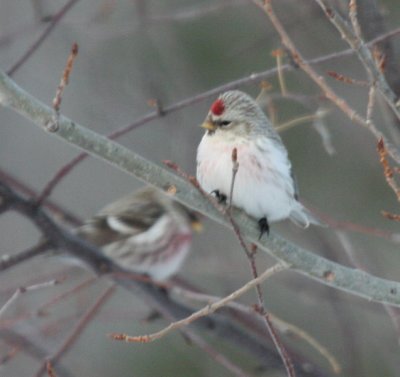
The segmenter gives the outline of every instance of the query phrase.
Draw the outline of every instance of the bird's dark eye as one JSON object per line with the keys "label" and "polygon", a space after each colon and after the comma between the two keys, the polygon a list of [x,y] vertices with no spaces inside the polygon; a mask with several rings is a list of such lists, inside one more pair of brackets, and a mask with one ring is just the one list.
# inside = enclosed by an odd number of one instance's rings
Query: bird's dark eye
{"label": "bird's dark eye", "polygon": [[222,127],[227,126],[231,124],[231,121],[226,120],[224,121],[220,121],[219,120],[218,125]]}

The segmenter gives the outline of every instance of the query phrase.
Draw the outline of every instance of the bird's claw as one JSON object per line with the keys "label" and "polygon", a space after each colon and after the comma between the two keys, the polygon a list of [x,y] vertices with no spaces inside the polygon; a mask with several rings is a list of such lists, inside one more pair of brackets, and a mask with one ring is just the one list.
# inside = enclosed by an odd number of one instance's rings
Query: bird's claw
{"label": "bird's claw", "polygon": [[224,194],[220,193],[220,191],[218,190],[213,190],[211,193],[211,195],[214,195],[217,199],[220,204],[226,204],[227,202],[227,196]]}
{"label": "bird's claw", "polygon": [[261,239],[264,233],[267,233],[267,237],[269,235],[269,231],[270,229],[268,221],[266,217],[260,218],[258,222],[260,231],[259,240]]}

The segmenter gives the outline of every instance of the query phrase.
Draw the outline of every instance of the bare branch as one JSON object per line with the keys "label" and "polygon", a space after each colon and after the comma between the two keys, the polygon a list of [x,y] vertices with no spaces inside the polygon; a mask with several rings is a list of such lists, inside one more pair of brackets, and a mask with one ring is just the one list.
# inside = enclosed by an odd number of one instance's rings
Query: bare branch
{"label": "bare branch", "polygon": [[45,360],[38,370],[35,375],[37,377],[41,377],[42,373],[46,370],[47,365],[50,361],[53,366],[54,366],[64,353],[68,351],[71,346],[78,338],[82,333],[83,329],[86,327],[90,320],[92,318],[96,315],[99,310],[105,303],[109,299],[115,288],[115,284],[105,290],[98,298],[95,302],[82,316],[77,324],[72,330],[68,337],[65,340],[58,350],[57,350]]}
{"label": "bare branch", "polygon": [[[82,221],[69,211],[54,202],[50,200],[46,200],[46,202],[42,204],[47,208],[53,213],[61,220],[70,223],[71,225],[78,226],[82,225]],[[9,184],[20,192],[33,198],[38,197],[38,193],[30,187],[28,185],[9,173],[1,169],[0,170],[0,180]]]}
{"label": "bare branch", "polygon": [[[111,271],[110,278],[131,292],[137,294],[156,310],[169,320],[184,317],[191,314],[192,310],[174,301],[154,284],[136,279],[126,280],[127,272],[114,264],[110,259],[106,257],[95,247],[85,242],[74,235],[62,229],[32,202],[22,197],[0,182],[0,198],[10,203],[9,208],[17,211],[31,219],[53,244],[57,245],[70,254],[86,262],[100,275]],[[281,364],[279,356],[275,353],[262,341],[256,339],[240,329],[234,322],[228,318],[217,315],[213,315],[206,318],[199,319],[194,325],[197,330],[204,331],[212,331],[226,341],[239,345],[270,368],[278,368]],[[321,376],[321,370],[317,373],[314,369],[310,374],[310,371],[298,373],[303,376]],[[4,336],[4,330],[0,329],[0,333]],[[298,363],[300,372],[302,367]]]}
{"label": "bare branch", "polygon": [[5,270],[32,258],[36,256],[40,255],[48,251],[51,246],[50,242],[44,241],[40,242],[35,246],[15,254],[3,254],[0,258],[0,272]]}
{"label": "bare branch", "polygon": [[[112,140],[114,140],[127,133],[153,120],[201,101],[227,90],[234,89],[242,85],[257,82],[269,77],[274,76],[277,72],[283,74],[284,71],[293,70],[293,65],[286,64],[279,67],[270,69],[263,72],[254,73],[249,76],[236,80],[230,82],[176,103],[166,107],[160,111],[159,105],[155,111],[140,118],[130,125],[121,127],[107,136]],[[60,183],[63,178],[89,155],[85,152],[80,154],[60,169],[46,185],[46,196],[50,196],[56,185]],[[311,59],[305,62],[310,65],[323,63],[330,60],[349,55],[355,52],[351,49],[350,49]],[[377,43],[400,33],[400,27],[374,39],[366,45],[371,46]],[[274,113],[272,113],[271,119],[274,125]],[[290,96],[287,92],[286,97]]]}
{"label": "bare branch", "polygon": [[202,317],[207,316],[213,313],[230,302],[235,300],[274,274],[287,268],[284,264],[279,263],[266,270],[258,277],[251,280],[234,292],[218,301],[212,303],[193,313],[188,317],[170,324],[170,325],[155,333],[147,335],[133,336],[119,333],[109,334],[112,339],[130,342],[148,343],[159,339],[167,335],[172,331],[179,329],[192,323]]}
{"label": "bare branch", "polygon": [[290,38],[274,11],[271,4],[271,0],[266,0],[261,3],[257,0],[252,0],[265,11],[281,38],[283,45],[290,51],[295,62],[321,89],[326,97],[332,101],[343,113],[347,115],[350,120],[370,130],[377,139],[384,138],[385,142],[388,146],[388,151],[395,160],[400,163],[400,153],[398,149],[390,145],[384,136],[372,122],[368,122],[350,106],[348,104],[343,98],[339,97],[327,83],[325,79],[312,68],[309,62],[304,59]]}
{"label": "bare branch", "polygon": [[370,87],[368,95],[368,101],[366,113],[366,121],[370,123],[371,121],[372,123],[372,116],[375,103],[375,84],[373,83]]}
{"label": "bare branch", "polygon": [[[305,330],[285,321],[273,314],[269,313],[271,319],[275,325],[281,331],[285,333],[289,332],[294,335],[302,339],[321,354],[329,363],[334,373],[339,374],[341,370],[341,366],[332,353],[316,339],[308,333]],[[173,293],[193,301],[207,303],[209,304],[221,300],[221,297],[216,296],[186,289],[180,286],[174,286],[172,289]],[[256,320],[262,320],[262,315],[252,307],[246,306],[233,300],[225,306],[233,311],[233,315],[236,319],[240,313],[250,317],[248,321],[254,324]],[[258,329],[251,329],[259,333]]]}
{"label": "bare branch", "polygon": [[51,21],[47,27],[36,41],[28,49],[23,55],[12,67],[7,70],[7,74],[10,76],[14,75],[21,67],[31,56],[35,52],[51,33],[55,27],[60,21],[68,12],[79,0],[69,0],[60,10],[57,14],[52,17]]}
{"label": "bare branch", "polygon": [[[361,31],[357,31],[359,28],[355,12],[350,12],[352,23],[356,25],[355,32],[353,32],[346,22],[338,13],[323,0],[315,0],[323,10],[330,21],[335,26],[342,36],[355,52],[364,66],[372,81],[376,83],[378,89],[381,93],[390,107],[400,120],[400,112],[396,104],[398,100],[397,95],[392,90],[388,84],[385,77],[375,62],[371,52],[365,43],[360,37]],[[356,8],[354,0],[351,3],[352,9]]]}
{"label": "bare branch", "polygon": [[[262,292],[261,283],[257,283],[255,287],[258,303],[258,310],[262,316],[267,330],[281,358],[286,370],[288,377],[295,377],[296,373],[293,364],[289,355],[279,336],[274,327],[269,314],[265,308],[265,305]],[[235,179],[239,169],[238,155],[237,148],[233,148],[231,156],[232,162],[232,174],[230,190],[229,207],[227,215],[241,246],[245,252],[252,272],[253,279],[258,279],[258,273],[255,261],[255,252],[258,247],[254,246],[254,252],[251,252],[248,248],[244,240],[239,227],[234,220],[232,213],[232,199],[234,191]]]}
{"label": "bare branch", "polygon": [[31,291],[49,287],[49,286],[53,286],[60,283],[60,281],[58,280],[52,280],[48,281],[32,285],[24,287],[19,287],[9,299],[4,303],[2,307],[0,307],[0,317],[4,314],[7,309],[11,306],[11,304],[15,302],[20,295],[29,291]]}
{"label": "bare branch", "polygon": [[[364,272],[349,268],[328,260],[291,243],[278,235],[273,233],[267,238],[258,241],[259,234],[257,221],[238,210],[234,210],[235,218],[247,239],[255,243],[263,250],[290,265],[292,269],[309,277],[325,284],[373,301],[400,306],[400,283],[383,279]],[[182,179],[118,144],[61,116],[59,132],[50,134],[60,138],[88,152],[133,175],[139,179],[159,188],[174,185],[177,190],[175,199],[226,226],[231,226],[223,216],[198,192]],[[0,103],[26,117],[41,127],[51,120],[53,113],[52,109],[40,102],[17,86],[12,80],[0,72]],[[326,279],[327,273],[333,274],[334,279]],[[4,190],[0,187],[0,196],[4,194]]]}

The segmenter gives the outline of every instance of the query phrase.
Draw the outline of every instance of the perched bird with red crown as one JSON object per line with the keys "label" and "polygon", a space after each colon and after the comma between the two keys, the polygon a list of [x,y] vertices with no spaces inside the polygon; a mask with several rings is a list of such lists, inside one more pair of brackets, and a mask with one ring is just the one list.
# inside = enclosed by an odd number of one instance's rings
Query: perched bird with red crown
{"label": "perched bird with red crown", "polygon": [[198,147],[197,154],[197,178],[202,188],[208,192],[216,194],[219,199],[226,200],[230,193],[232,178],[232,151],[236,147],[239,166],[236,176],[231,200],[233,205],[244,210],[247,214],[258,219],[261,235],[265,232],[269,233],[269,223],[290,218],[295,224],[306,228],[311,224],[322,225],[299,201],[286,148],[269,120],[255,100],[245,93],[236,90],[223,93],[213,103],[202,126],[206,131]]}

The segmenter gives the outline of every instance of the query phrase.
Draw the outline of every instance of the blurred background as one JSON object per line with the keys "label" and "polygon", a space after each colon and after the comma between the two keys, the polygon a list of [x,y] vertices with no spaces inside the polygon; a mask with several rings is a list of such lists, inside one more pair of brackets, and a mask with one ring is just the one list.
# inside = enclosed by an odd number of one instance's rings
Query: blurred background
{"label": "blurred background", "polygon": [[[266,15],[250,1],[138,0],[83,0],[72,2],[57,0],[2,0],[0,4],[0,68],[8,72],[44,32],[53,17],[68,3],[74,3],[38,48],[12,75],[17,84],[50,106],[72,45],[78,43],[79,53],[62,100],[61,113],[82,125],[102,134],[108,134],[155,110],[148,102],[155,99],[164,107],[240,78],[276,67],[277,61],[272,52],[281,47],[280,40]],[[321,92],[300,69],[284,73],[289,96],[283,98],[276,73],[267,78],[271,88],[264,95],[265,108],[277,127],[296,118],[327,112],[324,117],[298,124],[280,133],[289,152],[304,203],[337,227],[302,230],[288,223],[273,224],[272,230],[318,254],[346,265],[363,268],[375,275],[398,281],[400,263],[398,223],[382,218],[381,211],[400,212],[395,195],[386,184],[376,149],[376,140],[369,131],[353,123],[322,96]],[[399,349],[400,329],[398,312],[391,318],[382,306],[333,290],[293,272],[285,272],[271,278],[263,286],[267,308],[274,314],[306,331],[326,347],[342,366],[342,376],[398,376],[400,369]],[[161,328],[166,322],[161,320],[149,323],[144,321],[150,310],[143,302],[118,287],[59,362],[74,376],[231,376],[229,372],[177,333],[151,344],[120,344],[107,339],[106,334],[117,331],[141,335]],[[91,277],[92,273],[80,267],[72,267],[57,259],[40,257],[0,274],[0,307],[18,287],[63,277],[62,284],[22,295],[0,317],[0,329],[12,329],[38,344],[48,356],[60,348],[72,327],[111,283],[104,278],[53,305],[39,316],[36,311],[48,301]],[[10,110],[0,108],[0,168],[39,193],[55,172],[77,154],[78,150],[51,136]],[[120,143],[161,166],[164,159],[173,160],[189,173],[194,175],[196,149],[204,130],[199,128],[215,95],[147,123],[118,139]],[[232,232],[204,218],[204,233],[195,237],[192,252],[179,276],[212,295],[226,295],[252,277],[245,256]],[[133,177],[93,158],[89,158],[77,167],[53,192],[51,199],[81,219],[88,218],[109,202],[143,185]],[[272,2],[279,17],[305,58],[310,59],[349,48],[313,0],[282,0]],[[357,56],[348,55],[328,60],[315,68],[353,108],[365,117],[369,90],[364,86],[347,84],[328,77],[327,71],[334,71],[357,80],[368,80]],[[0,254],[12,254],[36,244],[40,235],[29,221],[13,213],[0,216]],[[399,27],[400,11],[397,1],[358,0],[359,13],[370,26],[364,32],[367,40]],[[0,342],[0,375],[7,377],[35,376],[44,358],[33,356],[19,347],[8,361],[1,362],[13,349],[13,343],[5,335]],[[207,341],[233,360],[251,376],[285,375],[282,371],[259,368],[260,361],[213,337],[207,337]],[[399,144],[399,126],[381,99],[377,97],[373,120],[394,144]],[[297,337],[283,336],[286,343],[333,376],[326,360],[311,346]],[[389,81],[399,94],[397,69],[400,37],[393,36],[387,46]],[[260,80],[238,87],[255,97],[260,93]],[[256,257],[260,272],[275,261],[260,252]],[[331,4],[347,18],[347,2],[338,0]],[[240,300],[247,305],[256,302],[252,291]],[[362,232],[354,232],[348,223],[357,224]],[[291,63],[284,54],[282,63]]]}

